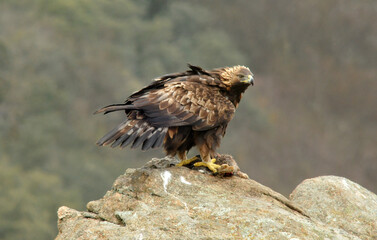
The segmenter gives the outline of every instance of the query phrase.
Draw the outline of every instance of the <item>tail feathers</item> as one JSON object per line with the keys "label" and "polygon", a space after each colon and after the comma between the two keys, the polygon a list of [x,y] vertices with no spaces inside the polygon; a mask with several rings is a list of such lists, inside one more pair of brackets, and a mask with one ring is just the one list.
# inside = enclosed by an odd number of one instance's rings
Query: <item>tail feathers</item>
{"label": "tail feathers", "polygon": [[142,146],[142,150],[147,150],[151,148],[160,148],[163,142],[159,140],[161,139],[160,138],[164,139],[168,129],[166,128],[157,128],[153,133],[148,135],[147,139],[145,140]]}
{"label": "tail feathers", "polygon": [[157,148],[161,147],[164,141],[166,133],[167,133],[168,129],[169,128],[164,128],[162,132],[160,132],[162,133],[158,135],[158,137],[154,143],[153,142],[152,148]]}
{"label": "tail feathers", "polygon": [[147,138],[153,131],[154,130],[156,129],[152,127],[152,128],[147,129],[144,133],[140,134],[135,140],[132,145],[131,148],[136,148],[140,146]]}
{"label": "tail feathers", "polygon": [[135,109],[135,106],[131,105],[121,104],[113,104],[102,108],[93,113],[94,114],[102,113],[103,112],[105,114],[116,111],[122,110]]}
{"label": "tail feathers", "polygon": [[121,136],[129,130],[129,127],[127,130],[127,126],[131,124],[130,123],[128,120],[126,120],[106,134],[101,139],[97,141],[97,145],[101,146],[110,144],[110,143]]}
{"label": "tail feathers", "polygon": [[112,147],[114,148],[122,144],[128,140],[132,134],[130,131],[128,133],[121,136],[114,141],[111,146]]}
{"label": "tail feathers", "polygon": [[150,125],[146,122],[142,120],[127,120],[119,125],[108,133],[96,143],[101,146],[111,144],[111,147],[117,147],[119,146],[123,148],[131,144],[131,148],[136,148],[141,146],[142,150],[147,150],[151,148],[157,148],[162,146],[168,128],[156,128]]}
{"label": "tail feathers", "polygon": [[134,141],[137,137],[138,136],[138,132],[137,131],[133,131],[133,133],[129,135],[127,134],[128,137],[121,143],[120,147],[123,148],[127,146],[131,143],[134,142]]}

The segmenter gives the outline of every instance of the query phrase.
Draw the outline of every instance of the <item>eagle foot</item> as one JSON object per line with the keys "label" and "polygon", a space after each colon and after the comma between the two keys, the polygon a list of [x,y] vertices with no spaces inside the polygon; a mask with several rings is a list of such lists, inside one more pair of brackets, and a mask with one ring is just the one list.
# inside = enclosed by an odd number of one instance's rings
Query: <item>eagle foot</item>
{"label": "eagle foot", "polygon": [[178,166],[180,167],[183,166],[188,165],[197,160],[199,160],[201,159],[197,156],[195,156],[189,159],[183,160],[179,163],[175,165]]}
{"label": "eagle foot", "polygon": [[198,162],[194,164],[195,167],[199,167],[202,166],[206,167],[214,173],[217,173],[217,169],[221,168],[221,166],[217,164],[215,164],[216,160],[215,158],[213,159],[211,159],[210,162]]}

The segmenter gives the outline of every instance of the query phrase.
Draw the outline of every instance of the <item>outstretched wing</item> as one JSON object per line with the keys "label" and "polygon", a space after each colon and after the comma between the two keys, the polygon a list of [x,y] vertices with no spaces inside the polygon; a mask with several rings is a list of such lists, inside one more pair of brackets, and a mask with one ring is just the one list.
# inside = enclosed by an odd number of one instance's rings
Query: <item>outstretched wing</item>
{"label": "outstretched wing", "polygon": [[141,94],[137,93],[131,96],[125,103],[130,108],[141,111],[145,116],[146,121],[155,127],[188,126],[192,126],[193,130],[201,131],[217,127],[221,124],[227,124],[233,116],[235,111],[234,105],[225,97],[220,93],[220,89],[214,85],[207,84],[214,81],[211,77],[189,76],[183,76],[165,83],[163,88],[146,91]]}

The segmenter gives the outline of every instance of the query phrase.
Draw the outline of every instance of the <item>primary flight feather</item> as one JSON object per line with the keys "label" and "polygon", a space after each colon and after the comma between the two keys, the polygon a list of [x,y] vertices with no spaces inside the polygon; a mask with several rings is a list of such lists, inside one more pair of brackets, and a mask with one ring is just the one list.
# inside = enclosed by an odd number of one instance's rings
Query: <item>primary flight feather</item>
{"label": "primary flight feather", "polygon": [[108,113],[116,111],[125,111],[126,117],[125,121],[109,132],[96,143],[101,146],[106,145],[125,147],[129,145],[133,148],[141,147],[142,151],[163,146],[167,155],[172,156],[178,155],[182,165],[186,164],[197,158],[187,159],[187,152],[195,145],[198,149],[203,162],[196,165],[206,166],[215,173],[218,166],[213,159],[220,144],[221,139],[225,134],[226,127],[232,118],[244,92],[249,86],[254,84],[253,74],[247,67],[239,66],[220,68],[207,71],[197,66],[189,65],[190,69],[184,72],[168,74],[158,78],[149,85],[134,93],[122,104],[113,104],[100,109],[94,113]]}

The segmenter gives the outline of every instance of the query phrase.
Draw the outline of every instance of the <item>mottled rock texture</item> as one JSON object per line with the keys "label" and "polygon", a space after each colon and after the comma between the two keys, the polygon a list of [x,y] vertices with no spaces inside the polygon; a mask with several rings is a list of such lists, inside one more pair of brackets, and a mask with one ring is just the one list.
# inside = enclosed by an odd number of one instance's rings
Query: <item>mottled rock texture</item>
{"label": "mottled rock texture", "polygon": [[345,178],[333,176],[324,176],[306,180],[297,187],[290,196],[290,199],[301,207],[304,208],[308,215],[324,223],[328,226],[342,229],[347,232],[355,235],[362,239],[377,239],[377,196],[371,192],[357,184]]}
{"label": "mottled rock texture", "polygon": [[154,159],[139,169],[128,169],[125,174],[118,177],[113,186],[102,199],[89,202],[87,206],[88,212],[81,212],[65,207],[58,208],[58,223],[59,233],[56,239],[249,239],[288,239],[292,240],[305,239],[377,239],[377,196],[360,186],[344,178],[329,176],[306,180],[295,189],[289,200],[280,194],[250,179],[242,178],[236,171],[234,177],[214,176],[203,169],[198,171],[183,167],[175,167],[176,160],[166,158],[162,159]]}

